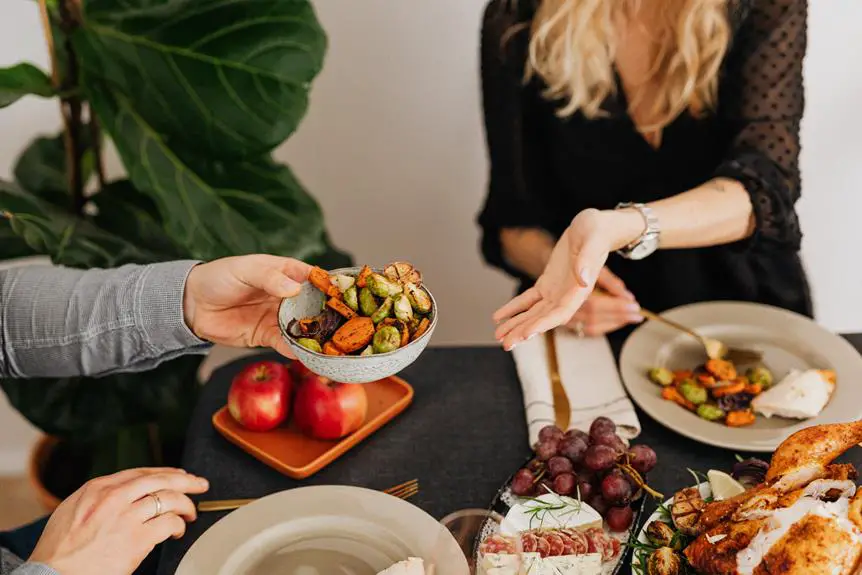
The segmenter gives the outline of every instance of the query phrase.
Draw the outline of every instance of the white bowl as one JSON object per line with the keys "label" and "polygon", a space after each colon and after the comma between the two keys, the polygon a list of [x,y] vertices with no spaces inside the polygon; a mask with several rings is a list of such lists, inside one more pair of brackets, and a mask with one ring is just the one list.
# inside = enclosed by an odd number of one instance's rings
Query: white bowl
{"label": "white bowl", "polygon": [[[427,330],[421,337],[405,346],[391,352],[366,356],[332,356],[311,351],[299,345],[288,333],[287,327],[293,319],[303,319],[318,315],[325,306],[326,296],[311,284],[307,282],[302,285],[299,295],[284,299],[280,305],[278,313],[279,326],[283,337],[300,362],[313,372],[334,381],[345,383],[368,383],[394,375],[413,363],[425,349],[437,325],[438,311],[436,302],[427,287],[422,286],[431,299],[432,305],[430,316],[431,324]],[[357,276],[362,267],[351,267],[329,271],[329,275],[342,274]],[[379,274],[382,270],[374,269]]]}

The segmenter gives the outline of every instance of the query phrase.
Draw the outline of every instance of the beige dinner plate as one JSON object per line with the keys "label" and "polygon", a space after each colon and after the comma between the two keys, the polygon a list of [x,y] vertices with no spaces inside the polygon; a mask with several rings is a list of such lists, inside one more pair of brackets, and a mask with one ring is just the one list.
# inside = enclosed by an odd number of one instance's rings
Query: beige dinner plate
{"label": "beige dinner plate", "polygon": [[632,398],[649,416],[672,430],[706,444],[743,451],[771,452],[788,436],[798,430],[812,425],[856,420],[862,418],[862,356],[843,338],[830,332],[806,317],[786,310],[765,305],[741,302],[708,302],[684,306],[668,311],[663,315],[704,335],[718,339],[733,347],[757,349],[764,353],[763,364],[772,371],[777,382],[793,369],[831,369],[837,372],[837,386],[828,404],[817,417],[806,420],[758,417],[755,423],[748,427],[732,428],[705,420],[674,403],[661,398],[661,388],[648,379],[647,372],[652,367],[666,367],[670,369],[692,369],[706,360],[703,349],[693,338],[655,321],[648,321],[634,331],[624,345],[620,360],[622,379]]}
{"label": "beige dinner plate", "polygon": [[376,491],[348,486],[314,486],[288,490],[262,498],[229,514],[211,527],[193,544],[181,562],[176,575],[375,575],[396,562],[412,557],[418,557],[435,566],[434,574],[469,575],[467,561],[451,533],[431,516],[408,502]]}

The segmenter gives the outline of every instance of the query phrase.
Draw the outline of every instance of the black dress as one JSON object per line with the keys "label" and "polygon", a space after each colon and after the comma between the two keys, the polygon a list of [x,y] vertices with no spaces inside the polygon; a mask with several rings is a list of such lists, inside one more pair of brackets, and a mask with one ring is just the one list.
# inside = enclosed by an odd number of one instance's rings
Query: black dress
{"label": "black dress", "polygon": [[658,251],[642,261],[628,261],[612,253],[606,265],[622,279],[644,307],[658,311],[693,302],[712,300],[739,300],[766,303],[811,316],[813,312],[808,284],[799,255],[801,235],[794,205],[801,193],[798,167],[799,127],[804,105],[802,65],[806,44],[806,0],[737,0],[729,9],[734,35],[721,75],[718,108],[709,116],[697,119],[685,113],[664,130],[661,147],[653,149],[636,130],[628,114],[623,90],[604,104],[609,116],[591,120],[578,113],[564,120],[554,114],[560,103],[545,100],[539,80],[523,85],[529,31],[527,25],[503,43],[503,38],[514,25],[530,21],[533,9],[530,0],[492,0],[485,10],[482,35],[482,81],[486,132],[490,163],[489,194],[478,221],[483,229],[482,250],[487,261],[521,280],[523,289],[533,282],[507,264],[501,251],[500,232],[503,228],[542,228],[559,238],[576,214],[586,208],[612,209],[620,202],[649,202],[681,193],[718,176],[740,180],[751,196],[757,227],[753,237],[733,244],[705,248]]}

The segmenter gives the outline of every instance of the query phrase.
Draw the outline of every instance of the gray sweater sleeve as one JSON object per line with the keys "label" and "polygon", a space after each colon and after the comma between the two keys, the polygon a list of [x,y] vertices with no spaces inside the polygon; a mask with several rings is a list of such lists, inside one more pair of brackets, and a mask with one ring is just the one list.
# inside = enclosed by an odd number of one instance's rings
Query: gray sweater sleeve
{"label": "gray sweater sleeve", "polygon": [[61,575],[54,569],[43,564],[37,563],[24,563],[17,557],[4,549],[0,548],[0,575]]}
{"label": "gray sweater sleeve", "polygon": [[203,353],[210,346],[195,336],[186,325],[183,316],[183,296],[186,278],[196,261],[176,261],[143,266],[129,265],[109,270],[94,269],[85,271],[60,267],[40,266],[16,268],[0,271],[0,377],[61,377],[81,375],[98,376],[121,371],[141,371],[153,368],[160,363],[186,353]]}

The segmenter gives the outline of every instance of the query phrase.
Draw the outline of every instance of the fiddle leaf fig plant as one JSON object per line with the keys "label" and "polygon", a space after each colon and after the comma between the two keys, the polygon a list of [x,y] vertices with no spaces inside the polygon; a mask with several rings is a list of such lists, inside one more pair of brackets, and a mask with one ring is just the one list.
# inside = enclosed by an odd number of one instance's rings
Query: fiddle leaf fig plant
{"label": "fiddle leaf fig plant", "polygon": [[[329,268],[351,265],[351,258],[330,245],[320,208],[287,165],[274,161],[272,151],[295,132],[307,110],[310,85],[322,68],[327,40],[309,0],[38,0],[53,68],[48,73],[26,62],[0,70],[0,109],[28,95],[58,100],[64,124],[61,133],[39,137],[23,150],[14,169],[14,181],[0,181],[0,260],[32,255],[48,255],[55,264],[83,268],[153,263],[177,258],[208,260],[231,255],[263,252],[295,257]],[[161,463],[157,443],[181,434],[197,394],[196,372],[200,359],[187,357],[168,362],[149,372],[104,377],[0,381],[14,407],[42,430],[65,440],[94,447],[92,475],[134,465]],[[108,141],[116,148],[127,175],[111,180],[106,176],[102,156]]]}

